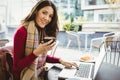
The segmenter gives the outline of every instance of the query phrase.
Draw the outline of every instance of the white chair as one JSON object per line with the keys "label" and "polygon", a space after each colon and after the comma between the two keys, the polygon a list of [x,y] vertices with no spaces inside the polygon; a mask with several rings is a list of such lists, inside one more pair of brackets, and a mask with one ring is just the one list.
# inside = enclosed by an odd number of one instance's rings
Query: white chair
{"label": "white chair", "polygon": [[91,52],[93,48],[95,48],[99,50],[106,37],[111,36],[112,36],[116,33],[112,32],[107,33],[103,34],[103,37],[93,38],[91,41],[90,48],[89,52]]}
{"label": "white chair", "polygon": [[[77,32],[71,31],[66,31],[66,32],[68,35],[68,42],[66,48],[69,48],[71,41],[72,41],[76,42],[77,40],[78,46],[79,51],[80,49],[80,36]],[[71,35],[73,39],[70,38]]]}
{"label": "white chair", "polygon": [[56,41],[56,43],[52,50],[51,49],[51,54],[49,55],[54,56],[59,43],[59,41]]}

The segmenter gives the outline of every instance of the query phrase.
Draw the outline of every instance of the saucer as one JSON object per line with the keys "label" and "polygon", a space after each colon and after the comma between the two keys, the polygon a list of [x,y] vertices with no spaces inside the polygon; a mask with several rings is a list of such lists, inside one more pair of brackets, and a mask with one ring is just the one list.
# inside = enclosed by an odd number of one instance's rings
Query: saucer
{"label": "saucer", "polygon": [[95,57],[90,55],[85,55],[80,57],[80,61],[85,62],[95,62]]}

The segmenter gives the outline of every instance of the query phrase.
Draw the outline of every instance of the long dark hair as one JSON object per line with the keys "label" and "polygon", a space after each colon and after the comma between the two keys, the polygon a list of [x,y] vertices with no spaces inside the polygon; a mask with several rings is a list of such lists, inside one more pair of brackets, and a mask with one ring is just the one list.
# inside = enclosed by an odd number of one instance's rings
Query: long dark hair
{"label": "long dark hair", "polygon": [[55,36],[55,38],[59,30],[58,25],[58,17],[56,8],[54,4],[49,0],[41,0],[39,1],[38,1],[34,7],[33,7],[31,11],[22,21],[23,24],[31,21],[35,20],[36,16],[36,12],[37,12],[42,8],[47,6],[51,6],[53,8],[54,12],[51,22],[47,25],[46,25],[45,29],[46,35],[51,36]]}

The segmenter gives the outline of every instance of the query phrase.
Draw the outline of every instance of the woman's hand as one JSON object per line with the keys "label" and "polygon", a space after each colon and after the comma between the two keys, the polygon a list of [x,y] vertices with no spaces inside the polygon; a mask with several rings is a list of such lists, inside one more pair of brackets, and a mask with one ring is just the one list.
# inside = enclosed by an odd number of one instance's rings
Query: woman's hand
{"label": "woman's hand", "polygon": [[61,64],[65,66],[67,68],[72,68],[72,66],[76,67],[76,69],[78,69],[78,65],[74,62],[68,62],[61,59],[59,60]]}
{"label": "woman's hand", "polygon": [[[51,40],[45,43],[39,44],[39,45],[33,52],[36,56],[40,56],[38,55],[46,53],[50,50],[52,50],[53,46],[57,43],[52,41],[54,40]],[[53,43],[52,44],[52,42],[53,42]]]}

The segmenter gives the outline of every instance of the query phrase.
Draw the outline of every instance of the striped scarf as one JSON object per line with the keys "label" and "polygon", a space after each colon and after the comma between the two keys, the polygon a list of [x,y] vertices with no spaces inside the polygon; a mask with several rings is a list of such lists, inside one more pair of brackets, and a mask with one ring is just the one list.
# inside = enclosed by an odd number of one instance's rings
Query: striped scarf
{"label": "striped scarf", "polygon": [[[33,53],[34,48],[35,50],[39,44],[39,34],[37,29],[35,25],[35,23],[36,22],[33,21],[29,22],[27,29],[27,35],[26,44],[25,51],[25,55],[29,55],[32,51]],[[41,55],[37,58],[36,59],[32,65],[36,65],[33,67],[31,67],[35,69],[35,75],[36,77],[40,74],[43,69],[44,64],[46,59],[46,55]],[[41,34],[41,33],[40,32],[40,34]],[[37,80],[37,79],[36,78],[36,80]]]}

